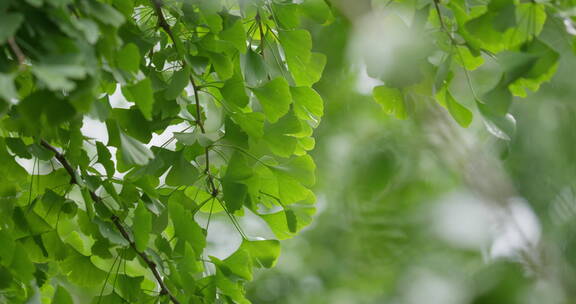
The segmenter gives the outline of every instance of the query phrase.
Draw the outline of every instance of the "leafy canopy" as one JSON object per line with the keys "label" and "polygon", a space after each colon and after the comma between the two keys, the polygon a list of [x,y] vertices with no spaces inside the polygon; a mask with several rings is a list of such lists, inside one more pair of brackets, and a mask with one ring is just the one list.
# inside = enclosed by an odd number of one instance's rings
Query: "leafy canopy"
{"label": "leafy canopy", "polygon": [[[179,303],[247,302],[243,284],[252,279],[253,268],[272,268],[280,255],[279,240],[246,236],[237,219],[249,211],[262,219],[278,239],[290,238],[311,221],[315,198],[309,187],[313,186],[315,165],[308,153],[314,146],[312,134],[322,115],[322,100],[311,86],[319,80],[325,63],[325,56],[312,52],[311,35],[299,26],[302,18],[323,24],[331,11],[322,1],[312,7],[287,1],[192,0],[188,1],[132,0],[7,0],[0,3],[0,201],[0,248],[0,302],[21,303],[39,300],[56,303],[142,303],[152,301]],[[224,213],[241,236],[242,243],[233,254],[223,260],[206,255],[208,226],[213,213]],[[90,129],[98,126],[105,131],[95,137]],[[320,14],[324,20],[306,17]]]}

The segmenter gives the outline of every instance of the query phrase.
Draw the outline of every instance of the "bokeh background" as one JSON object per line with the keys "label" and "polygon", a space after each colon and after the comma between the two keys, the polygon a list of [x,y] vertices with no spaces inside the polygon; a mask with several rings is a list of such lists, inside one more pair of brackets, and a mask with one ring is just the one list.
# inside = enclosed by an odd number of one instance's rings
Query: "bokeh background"
{"label": "bokeh background", "polygon": [[[318,210],[311,225],[295,238],[283,242],[283,251],[277,268],[258,273],[247,294],[254,303],[398,303],[417,304],[576,303],[576,111],[575,58],[572,45],[574,39],[557,19],[547,21],[541,38],[562,55],[555,77],[526,98],[514,100],[512,113],[516,121],[515,135],[508,141],[493,136],[477,112],[471,126],[465,130],[453,122],[439,106],[417,105],[422,111],[404,121],[388,115],[371,98],[371,88],[379,83],[368,76],[360,53],[382,44],[377,35],[362,37],[360,33],[379,33],[366,18],[384,8],[402,16],[402,4],[374,1],[332,1],[334,16],[323,25],[312,22],[304,23],[314,36],[316,50],[329,56],[323,79],[315,87],[325,100],[325,115],[316,134],[317,187]],[[480,91],[496,81],[490,58],[485,58],[487,65],[471,73],[472,83]],[[461,87],[456,95],[460,102],[472,107],[464,73],[454,77]],[[412,62],[394,62],[409,69]],[[383,61],[402,59],[386,58],[386,52],[380,52]]]}

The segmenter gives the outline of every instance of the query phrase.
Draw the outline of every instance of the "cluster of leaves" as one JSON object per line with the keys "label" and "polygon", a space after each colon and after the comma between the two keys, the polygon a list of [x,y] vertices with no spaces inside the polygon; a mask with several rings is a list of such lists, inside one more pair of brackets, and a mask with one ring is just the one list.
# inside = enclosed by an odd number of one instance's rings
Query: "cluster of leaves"
{"label": "cluster of leaves", "polygon": [[[534,1],[499,0],[485,1],[474,1],[458,0],[446,2],[436,0],[415,5],[414,16],[410,25],[399,20],[404,30],[420,38],[397,47],[396,53],[411,57],[409,70],[404,63],[391,68],[384,73],[380,71],[368,71],[371,75],[383,81],[385,85],[374,87],[373,98],[382,105],[386,112],[399,118],[407,118],[424,96],[445,108],[459,125],[467,127],[472,123],[473,115],[470,106],[477,108],[490,132],[501,139],[510,140],[515,128],[515,119],[509,112],[513,97],[526,97],[526,88],[536,92],[543,82],[550,80],[557,68],[559,55],[553,48],[538,38],[549,15],[548,10],[556,9],[553,4]],[[474,72],[488,65],[497,67],[490,70],[494,82],[479,91],[474,85]],[[466,79],[470,97],[463,96],[456,99],[454,91],[457,84],[454,80],[460,77]],[[368,62],[368,67],[374,66]]]}
{"label": "cluster of leaves", "polygon": [[[291,237],[311,221],[315,198],[309,187],[315,183],[315,165],[308,153],[314,146],[313,132],[323,113],[322,99],[311,86],[320,79],[326,58],[312,51],[311,35],[300,28],[301,17],[321,24],[330,19],[330,10],[322,0],[297,3],[291,1],[195,0],[5,0],[0,3],[0,213],[0,303],[44,302],[143,303],[156,300],[177,303],[246,302],[243,284],[252,279],[253,267],[273,267],[280,252],[278,240],[256,240],[244,234],[236,218],[250,211],[264,220],[279,240]],[[222,212],[243,237],[240,248],[224,260],[206,256],[207,225],[202,227],[198,218]],[[107,141],[85,135],[88,121],[105,126]],[[171,136],[165,143],[155,140],[160,133]]]}

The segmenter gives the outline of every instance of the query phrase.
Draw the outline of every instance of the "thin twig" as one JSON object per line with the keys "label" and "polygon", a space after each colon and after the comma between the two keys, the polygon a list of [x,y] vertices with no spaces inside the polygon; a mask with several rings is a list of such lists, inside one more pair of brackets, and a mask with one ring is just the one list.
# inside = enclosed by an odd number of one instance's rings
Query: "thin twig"
{"label": "thin twig", "polygon": [[[138,250],[135,243],[131,238],[128,232],[120,220],[116,215],[112,215],[110,219],[126,241],[130,244],[130,246],[145,263],[151,271],[160,286],[160,294],[167,295],[174,304],[181,304],[170,291],[167,287],[154,262],[150,259],[146,253]],[[72,184],[79,185],[78,179],[74,169],[62,153],[61,153],[54,147],[44,140],[41,140],[41,145],[54,153],[56,158],[70,175]],[[99,203],[109,209],[103,202],[101,198],[93,191],[89,190],[90,197],[95,203]]]}
{"label": "thin twig", "polygon": [[13,37],[12,37],[8,39],[8,43],[10,47],[16,56],[19,63],[20,67],[23,67],[24,66],[26,57],[16,42]]}
{"label": "thin twig", "polygon": [[[161,0],[151,0],[156,14],[158,19],[158,26],[162,28],[170,37],[175,47],[178,47],[176,38],[174,35],[170,26],[167,22],[163,12],[162,11],[162,5],[163,5]],[[199,92],[198,87],[191,72],[189,79],[193,90],[195,100],[196,110],[196,122],[199,127],[202,134],[206,133],[201,117],[199,96]],[[215,186],[212,176],[209,171],[209,148],[205,148],[206,167],[206,171],[208,179],[208,182],[212,196],[215,197],[218,195],[218,190]],[[183,68],[187,65],[185,60],[182,58],[180,59]]]}

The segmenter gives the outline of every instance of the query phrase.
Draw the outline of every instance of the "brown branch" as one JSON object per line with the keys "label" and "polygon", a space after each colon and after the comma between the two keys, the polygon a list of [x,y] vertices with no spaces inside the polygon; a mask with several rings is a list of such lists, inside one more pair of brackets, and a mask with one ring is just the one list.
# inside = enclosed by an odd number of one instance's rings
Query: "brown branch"
{"label": "brown branch", "polygon": [[199,91],[192,75],[191,73],[190,75],[190,81],[193,91],[195,100],[196,110],[196,123],[199,127],[202,133],[204,134],[205,132],[204,126],[201,118],[200,107],[199,97],[198,93]]}
{"label": "brown branch", "polygon": [[75,171],[68,161],[65,159],[64,155],[60,153],[57,149],[44,140],[41,140],[40,143],[41,145],[55,154],[55,157],[65,169],[71,177],[71,179],[70,183],[73,184],[78,184],[77,176],[76,175]]}
{"label": "brown branch", "polygon": [[[144,262],[151,271],[160,287],[160,295],[167,295],[174,304],[181,304],[170,291],[166,285],[155,264],[147,255],[146,253],[138,250],[135,243],[131,238],[128,232],[120,220],[116,215],[112,215],[110,219],[126,241],[128,241],[130,246]],[[71,183],[74,184],[79,185],[79,183],[74,169],[62,153],[61,153],[53,146],[44,140],[40,140],[41,145],[55,154],[55,157],[58,161],[65,169],[71,177]],[[88,190],[93,202],[101,204],[108,209],[106,205],[105,206],[101,199],[93,190]]]}
{"label": "brown branch", "polygon": [[13,37],[9,38],[8,39],[8,43],[10,47],[16,56],[20,66],[24,66],[25,60],[26,58],[24,54],[16,42]]}
{"label": "brown branch", "polygon": [[170,36],[171,40],[175,43],[175,37],[168,23],[165,18],[161,8],[162,8],[162,0],[152,0],[152,3],[156,14],[158,19],[158,26],[159,26]]}

